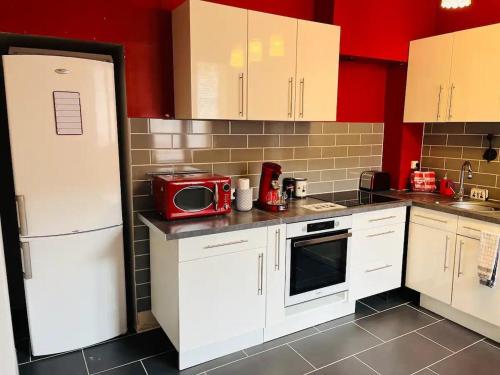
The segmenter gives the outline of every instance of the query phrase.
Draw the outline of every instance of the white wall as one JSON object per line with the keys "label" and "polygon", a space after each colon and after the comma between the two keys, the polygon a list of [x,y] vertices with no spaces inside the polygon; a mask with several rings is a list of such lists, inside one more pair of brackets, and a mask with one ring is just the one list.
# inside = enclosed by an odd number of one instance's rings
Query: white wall
{"label": "white wall", "polygon": [[3,242],[1,230],[1,221],[0,224],[0,374],[5,375],[14,375],[18,374],[16,354],[14,344],[10,308],[7,284],[5,265]]}

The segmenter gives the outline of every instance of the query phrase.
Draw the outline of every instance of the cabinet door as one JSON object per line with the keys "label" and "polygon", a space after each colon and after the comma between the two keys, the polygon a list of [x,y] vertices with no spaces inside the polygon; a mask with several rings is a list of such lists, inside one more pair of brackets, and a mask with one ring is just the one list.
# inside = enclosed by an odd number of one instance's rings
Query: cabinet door
{"label": "cabinet door", "polygon": [[286,243],[286,225],[268,227],[267,264],[266,317],[266,326],[270,326],[279,323],[285,319],[285,302],[284,302],[286,278],[285,265]]}
{"label": "cabinet door", "polygon": [[294,107],[293,103],[296,62],[297,28],[297,19],[288,18],[249,10],[248,19],[248,120],[293,120],[294,114]]}
{"label": "cabinet door", "polygon": [[265,249],[261,248],[179,263],[179,314],[180,336],[181,345],[185,351],[211,343],[219,342],[263,328],[265,324]]}
{"label": "cabinet door", "polygon": [[483,320],[498,326],[500,325],[500,290],[498,287],[490,288],[480,284],[478,274],[479,244],[479,240],[461,236],[457,236],[457,252],[455,266],[453,289],[452,306],[457,309]]}
{"label": "cabinet door", "polygon": [[400,287],[402,278],[402,266],[404,243],[405,223],[391,225],[363,230],[358,230],[353,232],[350,263],[350,300],[356,300]]}
{"label": "cabinet door", "polygon": [[[207,119],[246,119],[247,30],[247,10],[233,7],[225,6],[204,1],[190,1],[191,63],[191,102],[193,114],[192,118]],[[190,48],[186,44],[185,48]]]}
{"label": "cabinet door", "polygon": [[447,95],[449,87],[449,82],[453,45],[453,34],[446,34],[439,36],[413,41],[410,44],[404,116],[404,122],[434,122],[447,121]]}
{"label": "cabinet door", "polygon": [[298,22],[296,92],[295,121],[336,121],[338,77],[340,32],[340,27],[331,25],[299,20]]}
{"label": "cabinet door", "polygon": [[450,91],[452,91],[448,116],[448,121],[460,122],[467,121],[498,121],[500,116],[500,24],[484,27],[454,33],[454,42]]}
{"label": "cabinet door", "polygon": [[456,236],[455,234],[443,231],[415,223],[410,223],[408,243],[406,286],[450,305],[452,292],[453,270]]}

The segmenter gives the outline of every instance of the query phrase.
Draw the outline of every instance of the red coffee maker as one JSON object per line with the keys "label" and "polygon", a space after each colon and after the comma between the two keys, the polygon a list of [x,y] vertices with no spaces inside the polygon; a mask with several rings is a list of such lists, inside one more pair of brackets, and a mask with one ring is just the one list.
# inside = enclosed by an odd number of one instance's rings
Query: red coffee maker
{"label": "red coffee maker", "polygon": [[286,201],[282,196],[279,181],[279,177],[281,174],[281,166],[275,163],[267,162],[262,164],[262,169],[259,190],[259,197],[256,204],[258,208],[266,211],[277,212],[288,210],[288,205]]}

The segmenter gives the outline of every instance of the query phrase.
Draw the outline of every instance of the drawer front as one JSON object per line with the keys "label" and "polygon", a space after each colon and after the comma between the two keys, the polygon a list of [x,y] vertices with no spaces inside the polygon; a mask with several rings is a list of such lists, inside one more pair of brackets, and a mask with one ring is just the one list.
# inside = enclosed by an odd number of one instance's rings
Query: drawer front
{"label": "drawer front", "polygon": [[211,235],[188,238],[179,240],[179,262],[181,262],[225,254],[247,250],[266,247],[267,239],[267,227],[220,233]]}
{"label": "drawer front", "polygon": [[366,229],[379,227],[399,223],[406,221],[406,207],[396,207],[398,208],[384,209],[363,213],[353,215],[353,230],[358,229]]}
{"label": "drawer front", "polygon": [[458,220],[458,216],[433,210],[426,209],[418,207],[411,207],[410,220],[412,222],[440,230],[456,233],[457,229]]}
{"label": "drawer front", "polygon": [[458,226],[457,233],[466,237],[477,239],[480,239],[481,231],[487,231],[495,233],[500,233],[500,225],[464,217],[458,217]]}
{"label": "drawer front", "polygon": [[378,266],[367,270],[362,268],[354,269],[350,284],[349,300],[353,301],[394,289],[399,288],[402,284],[402,265],[400,261],[398,264],[394,264],[389,268],[387,264],[382,263]]}

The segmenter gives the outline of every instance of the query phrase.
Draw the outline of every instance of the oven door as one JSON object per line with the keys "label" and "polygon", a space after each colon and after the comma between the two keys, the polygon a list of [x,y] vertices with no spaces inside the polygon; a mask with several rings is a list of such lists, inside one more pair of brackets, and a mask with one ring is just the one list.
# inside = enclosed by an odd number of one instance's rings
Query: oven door
{"label": "oven door", "polygon": [[338,231],[290,239],[287,240],[285,305],[289,306],[322,297],[342,292],[348,290],[350,242],[349,238],[353,235],[347,230]]}

